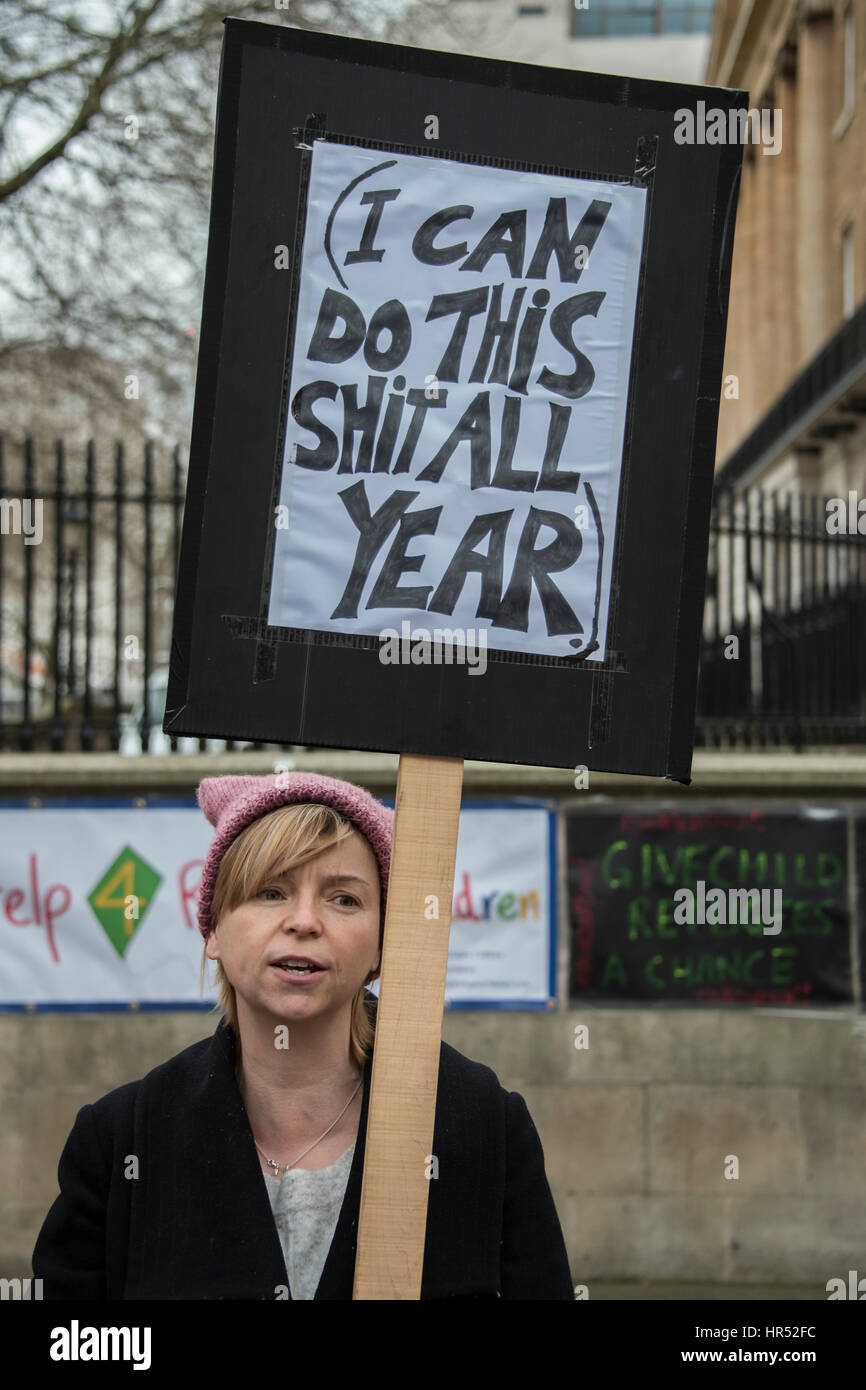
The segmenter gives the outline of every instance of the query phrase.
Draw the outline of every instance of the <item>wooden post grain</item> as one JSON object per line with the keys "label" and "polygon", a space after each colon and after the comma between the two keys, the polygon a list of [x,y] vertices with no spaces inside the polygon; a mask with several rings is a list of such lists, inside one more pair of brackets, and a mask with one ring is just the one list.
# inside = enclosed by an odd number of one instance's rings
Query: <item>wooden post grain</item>
{"label": "wooden post grain", "polygon": [[353,1300],[417,1300],[420,1296],[429,1188],[426,1165],[432,1149],[463,765],[463,759],[404,754],[400,756],[394,834],[384,935],[381,979],[367,1126],[353,1295]]}

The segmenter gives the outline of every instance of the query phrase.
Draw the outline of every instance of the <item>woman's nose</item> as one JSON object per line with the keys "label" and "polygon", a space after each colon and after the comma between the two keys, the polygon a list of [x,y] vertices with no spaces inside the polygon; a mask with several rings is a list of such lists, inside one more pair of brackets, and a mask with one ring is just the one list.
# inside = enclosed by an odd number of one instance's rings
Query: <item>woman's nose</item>
{"label": "woman's nose", "polygon": [[322,929],[316,895],[314,891],[301,889],[285,902],[282,914],[282,924],[285,929],[291,928],[304,931],[316,931]]}

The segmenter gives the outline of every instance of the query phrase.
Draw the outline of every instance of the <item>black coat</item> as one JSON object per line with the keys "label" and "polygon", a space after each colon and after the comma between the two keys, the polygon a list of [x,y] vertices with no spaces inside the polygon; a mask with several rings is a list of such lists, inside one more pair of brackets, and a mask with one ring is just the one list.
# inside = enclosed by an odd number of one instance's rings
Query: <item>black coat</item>
{"label": "black coat", "polygon": [[[60,1193],[46,1217],[33,1251],[33,1269],[47,1299],[275,1299],[288,1277],[262,1171],[234,1071],[236,1043],[223,1020],[213,1035],[79,1111],[58,1165]],[[541,1143],[522,1096],[504,1091],[493,1071],[442,1042],[433,1145],[440,1173],[430,1184],[421,1298],[574,1299],[564,1240],[545,1173]],[[372,1063],[364,1067],[363,1101],[355,1152],[335,1233],[315,1297],[319,1300],[351,1300]],[[138,1177],[129,1176],[132,1156],[138,1158]]]}

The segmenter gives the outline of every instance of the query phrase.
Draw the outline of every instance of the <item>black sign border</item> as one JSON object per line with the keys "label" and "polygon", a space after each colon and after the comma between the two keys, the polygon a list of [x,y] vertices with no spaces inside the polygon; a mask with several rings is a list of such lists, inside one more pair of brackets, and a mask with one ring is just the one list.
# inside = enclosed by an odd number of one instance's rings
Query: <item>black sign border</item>
{"label": "black sign border", "polygon": [[[164,730],[171,734],[418,753],[560,767],[579,766],[689,780],[713,469],[734,220],[742,150],[738,145],[680,147],[673,140],[674,113],[702,98],[725,111],[742,107],[746,93],[499,62],[228,19],[222,54],[210,230],[192,437]],[[259,618],[273,486],[288,364],[290,278],[273,269],[273,246],[295,242],[301,156],[290,135],[318,110],[329,128],[356,130],[360,139],[416,147],[424,116],[460,98],[463,106],[462,154],[530,167],[600,169],[632,182],[637,148],[650,149],[652,180],[632,370],[620,504],[620,565],[614,576],[608,644],[619,659],[603,664],[496,655],[480,678],[460,666],[381,666],[376,642],[318,633],[287,642],[285,633],[262,631]],[[566,130],[540,117],[566,100],[575,117]]]}

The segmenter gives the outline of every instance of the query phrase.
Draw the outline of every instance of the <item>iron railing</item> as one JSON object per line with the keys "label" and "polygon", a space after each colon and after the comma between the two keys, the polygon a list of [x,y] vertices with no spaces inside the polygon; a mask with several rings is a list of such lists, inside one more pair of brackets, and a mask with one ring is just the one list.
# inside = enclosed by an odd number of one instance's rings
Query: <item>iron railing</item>
{"label": "iron railing", "polygon": [[699,746],[810,746],[866,742],[866,535],[860,533],[857,499],[797,494],[770,497],[762,493],[717,489],[712,512],[700,671],[696,741]]}
{"label": "iron railing", "polygon": [[[5,450],[0,438],[0,750],[191,751],[215,746],[212,741],[167,739],[161,732],[185,486],[180,451],[115,444],[110,451],[33,443]],[[697,746],[789,746],[866,742],[866,535],[859,533],[855,499],[844,530],[834,531],[827,498],[801,495],[771,496],[717,487],[711,521],[696,730]]]}

